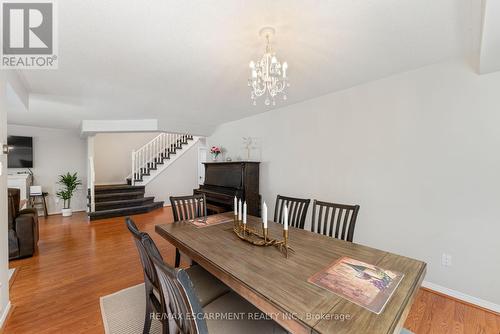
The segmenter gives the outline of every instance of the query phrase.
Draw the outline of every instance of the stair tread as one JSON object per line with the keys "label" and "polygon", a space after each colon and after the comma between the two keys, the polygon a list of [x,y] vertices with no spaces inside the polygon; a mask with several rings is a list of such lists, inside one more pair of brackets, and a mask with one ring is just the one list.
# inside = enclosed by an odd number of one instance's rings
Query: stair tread
{"label": "stair tread", "polygon": [[154,202],[149,204],[143,205],[124,208],[111,209],[91,212],[87,215],[92,218],[105,216],[110,218],[113,216],[125,216],[132,213],[132,214],[148,212],[153,209],[163,207],[163,201]]}
{"label": "stair tread", "polygon": [[95,191],[117,190],[121,189],[125,190],[134,189],[144,189],[144,186],[133,186],[125,184],[122,184],[118,185],[96,185],[95,187]]}
{"label": "stair tread", "polygon": [[132,211],[136,209],[144,208],[148,208],[152,207],[157,206],[161,203],[163,204],[163,202],[161,201],[159,202],[155,202],[148,204],[123,208],[119,208],[113,209],[104,210],[88,213],[91,215],[98,213],[99,214],[115,212],[130,211]]}
{"label": "stair tread", "polygon": [[115,197],[137,196],[145,194],[143,189],[142,191],[126,192],[105,193],[96,193],[95,196],[96,200],[98,198]]}
{"label": "stair tread", "polygon": [[107,201],[103,201],[95,203],[97,207],[98,206],[102,206],[116,204],[125,204],[129,203],[142,202],[150,200],[154,200],[154,197],[152,196],[148,197],[138,198],[133,199],[117,200]]}

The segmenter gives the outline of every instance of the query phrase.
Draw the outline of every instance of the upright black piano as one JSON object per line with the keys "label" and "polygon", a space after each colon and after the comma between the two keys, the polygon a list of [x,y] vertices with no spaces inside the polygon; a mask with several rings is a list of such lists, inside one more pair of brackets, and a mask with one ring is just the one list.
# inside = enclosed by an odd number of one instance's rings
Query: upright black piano
{"label": "upright black piano", "polygon": [[205,162],[205,180],[203,185],[198,189],[193,190],[194,194],[205,194],[207,202],[207,207],[210,213],[218,213],[233,210],[234,196],[238,197],[247,202],[247,211],[249,215],[260,216],[259,172],[259,162],[241,161],[233,162]]}

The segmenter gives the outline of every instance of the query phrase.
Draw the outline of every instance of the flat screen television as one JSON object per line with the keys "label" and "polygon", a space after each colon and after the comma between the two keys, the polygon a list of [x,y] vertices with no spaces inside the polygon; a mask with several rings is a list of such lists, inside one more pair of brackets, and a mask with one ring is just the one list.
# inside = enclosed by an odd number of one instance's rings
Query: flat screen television
{"label": "flat screen television", "polygon": [[8,146],[9,150],[8,157],[8,168],[33,168],[33,137],[13,136],[8,136],[7,141]]}

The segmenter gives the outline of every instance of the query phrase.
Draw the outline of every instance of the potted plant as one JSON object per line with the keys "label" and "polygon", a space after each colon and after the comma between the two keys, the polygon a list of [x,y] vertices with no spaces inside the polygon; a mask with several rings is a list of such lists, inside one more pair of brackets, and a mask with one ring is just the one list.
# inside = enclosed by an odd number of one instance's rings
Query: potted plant
{"label": "potted plant", "polygon": [[210,152],[212,155],[213,161],[217,161],[219,154],[221,154],[222,150],[221,147],[217,146],[212,146],[210,150]]}
{"label": "potted plant", "polygon": [[67,217],[72,215],[71,203],[71,199],[73,196],[74,192],[78,186],[82,184],[81,180],[78,180],[77,173],[72,174],[68,173],[61,175],[59,175],[59,179],[58,183],[64,187],[56,193],[57,197],[64,201],[62,212],[62,216]]}

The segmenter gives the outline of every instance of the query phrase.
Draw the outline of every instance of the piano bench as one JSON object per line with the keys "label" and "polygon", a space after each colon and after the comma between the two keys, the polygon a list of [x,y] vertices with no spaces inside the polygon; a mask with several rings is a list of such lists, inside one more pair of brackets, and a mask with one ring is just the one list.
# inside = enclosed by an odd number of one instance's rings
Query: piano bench
{"label": "piano bench", "polygon": [[207,204],[207,211],[208,209],[210,215],[210,213],[217,214],[227,212],[227,209],[223,207],[208,203]]}

